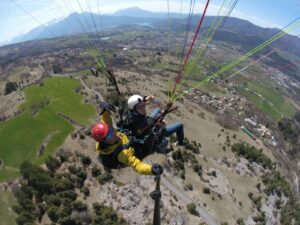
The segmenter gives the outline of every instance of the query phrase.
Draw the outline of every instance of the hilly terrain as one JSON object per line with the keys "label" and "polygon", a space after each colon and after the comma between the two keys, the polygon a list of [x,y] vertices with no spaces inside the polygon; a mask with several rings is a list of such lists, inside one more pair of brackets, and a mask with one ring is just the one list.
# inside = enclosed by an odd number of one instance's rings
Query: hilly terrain
{"label": "hilly terrain", "polygon": [[[135,7],[126,9],[120,10],[111,15],[101,15],[87,12],[82,14],[76,13],[71,14],[66,18],[60,21],[51,23],[47,26],[47,29],[43,26],[38,27],[31,31],[12,40],[11,43],[21,42],[36,39],[46,38],[74,34],[84,32],[95,32],[98,30],[131,24],[136,25],[144,25],[165,30],[167,27],[171,27],[172,32],[184,32],[186,29],[187,14],[182,14],[170,13],[169,15],[165,13],[156,13]],[[224,24],[221,30],[216,37],[217,40],[228,42],[236,45],[240,44],[245,48],[251,49],[269,38],[278,32],[278,29],[262,28],[253,24],[248,21],[232,17],[229,17]],[[281,49],[285,43],[289,43],[287,45],[289,52],[294,54],[298,57],[300,57],[300,40],[297,36],[287,35],[286,36],[271,46]],[[207,30],[217,17],[211,16],[206,16],[203,25],[202,33],[205,34]],[[191,19],[191,23],[192,31],[197,26],[200,16],[196,14]]]}
{"label": "hilly terrain", "polygon": [[[154,202],[149,195],[155,188],[155,182],[152,176],[140,176],[130,168],[108,171],[98,162],[95,142],[90,136],[90,127],[99,120],[100,102],[104,100],[118,106],[120,98],[101,72],[94,77],[90,70],[98,66],[99,55],[108,60],[117,78],[121,91],[126,100],[131,94],[155,95],[155,101],[148,105],[148,113],[158,107],[164,108],[168,97],[168,92],[176,76],[180,60],[180,48],[185,36],[185,28],[177,26],[175,39],[165,28],[166,18],[149,13],[149,18],[142,16],[148,13],[134,9],[137,17],[127,18],[126,10],[118,12],[114,16],[117,20],[130,21],[127,25],[117,22],[110,24],[111,28],[101,32],[101,39],[96,32],[71,35],[81,30],[67,30],[68,36],[51,38],[43,31],[26,38],[48,38],[0,47],[0,182],[0,224],[152,224]],[[279,48],[272,56],[244,70],[237,75],[232,75],[265,53],[261,52],[209,82],[203,83],[193,90],[188,89],[211,75],[241,55],[267,39],[278,31],[271,29],[259,28],[248,22],[230,17],[204,56],[194,64],[191,73],[179,90],[180,96],[175,103],[178,109],[166,117],[168,124],[180,120],[184,125],[187,146],[177,148],[175,136],[170,138],[171,153],[165,154],[154,154],[146,158],[145,162],[162,164],[164,168],[161,184],[162,198],[161,214],[162,224],[231,224],[282,224],[287,225],[300,223],[299,198],[300,154],[299,145],[300,103],[298,98],[300,91],[298,55],[299,37],[285,36],[288,48],[280,48],[281,42],[275,43],[271,48]],[[50,29],[65,31],[63,20]],[[198,42],[195,48],[200,49],[202,44]],[[118,121],[118,115],[114,114],[114,120]],[[176,24],[178,18],[169,22]]]}

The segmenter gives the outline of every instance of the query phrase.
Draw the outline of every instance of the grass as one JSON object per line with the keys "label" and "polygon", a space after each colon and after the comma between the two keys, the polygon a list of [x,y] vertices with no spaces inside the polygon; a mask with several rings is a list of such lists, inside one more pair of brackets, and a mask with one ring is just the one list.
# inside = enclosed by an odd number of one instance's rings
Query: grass
{"label": "grass", "polygon": [[121,35],[116,35],[111,38],[111,40],[115,42],[115,41],[119,42],[117,41],[121,42],[133,40],[137,35],[137,33],[133,31],[134,32],[128,32],[124,33]]}
{"label": "grass", "polygon": [[[91,105],[83,104],[81,95],[73,91],[81,85],[78,80],[67,78],[52,78],[44,81],[44,85],[40,87],[36,85],[26,88],[25,93],[27,101],[21,106],[25,111],[21,115],[0,124],[0,157],[4,162],[4,167],[0,173],[0,182],[7,179],[18,175],[18,167],[25,159],[37,164],[43,163],[46,157],[54,153],[57,148],[63,143],[65,139],[75,128],[65,119],[58,115],[58,113],[65,115],[80,124],[91,124],[90,118],[95,115],[95,108]],[[38,157],[38,150],[47,137],[50,138],[42,157]],[[44,103],[48,101],[48,104]]]}
{"label": "grass", "polygon": [[16,225],[15,219],[17,215],[12,209],[11,206],[16,203],[16,199],[14,197],[12,193],[7,191],[8,192],[0,192],[0,206],[1,204],[0,211],[0,224],[3,225]]}
{"label": "grass", "polygon": [[92,57],[94,58],[98,58],[96,57],[100,56],[100,54],[98,50],[93,48],[89,48],[88,50],[87,48],[87,54]]}
{"label": "grass", "polygon": [[208,92],[212,95],[220,96],[220,95],[224,96],[224,94],[214,83],[210,82],[206,82],[202,83],[199,87],[203,90]]}
{"label": "grass", "polygon": [[140,57],[142,57],[142,53],[138,51],[127,51],[126,54],[127,56],[135,58]]}
{"label": "grass", "polygon": [[282,95],[277,89],[263,83],[257,84],[259,83],[248,81],[248,86],[251,90],[256,92],[263,96],[263,98],[260,97],[250,92],[243,89],[239,89],[239,93],[240,92],[250,101],[265,112],[272,118],[277,121],[281,119],[283,117],[290,117],[294,115],[295,111],[294,107],[286,101]]}
{"label": "grass", "polygon": [[78,77],[89,76],[93,76],[91,72],[92,71],[85,69],[87,70],[82,70],[71,75],[75,76],[73,77],[77,77],[80,78]]}
{"label": "grass", "polygon": [[10,81],[18,82],[22,79],[20,79],[20,75],[23,73],[27,73],[30,72],[31,68],[30,70],[30,67],[26,66],[20,66],[13,68],[10,77],[9,75]]}
{"label": "grass", "polygon": [[178,66],[177,65],[173,65],[169,63],[165,62],[161,62],[163,63],[156,63],[154,66],[154,68],[164,70],[171,69],[169,70],[174,70],[178,69]]}
{"label": "grass", "polygon": [[253,83],[255,82],[249,82],[248,85],[251,89],[256,91],[269,101],[273,103],[275,110],[279,111],[284,117],[290,117],[294,115],[295,111],[295,109],[290,104],[286,102],[283,96],[276,88],[272,88],[267,85],[263,84]]}

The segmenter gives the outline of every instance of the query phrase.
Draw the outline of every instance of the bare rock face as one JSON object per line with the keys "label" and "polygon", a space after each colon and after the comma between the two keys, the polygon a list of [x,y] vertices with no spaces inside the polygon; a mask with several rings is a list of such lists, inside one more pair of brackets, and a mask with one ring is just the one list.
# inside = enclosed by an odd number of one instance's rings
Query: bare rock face
{"label": "bare rock face", "polygon": [[[92,193],[91,199],[97,198],[97,201],[102,202],[116,209],[121,216],[130,224],[146,225],[147,224],[152,223],[154,207],[154,201],[149,195],[155,188],[155,183],[152,176],[138,176],[134,182],[129,182],[125,184],[120,184],[117,182],[111,182],[100,186],[92,187],[91,193]],[[174,200],[174,195],[168,190],[161,186],[162,195],[161,202],[161,219],[163,223],[177,225],[189,224],[190,216],[186,211],[186,204],[178,200]],[[135,172],[130,170],[130,173],[125,173],[120,175],[122,178],[122,175],[130,176],[135,176]]]}
{"label": "bare rock face", "polygon": [[71,215],[71,218],[77,219],[77,218],[81,220],[82,222],[83,220],[85,224],[90,224],[91,222],[91,217],[88,212],[89,211],[83,211],[79,212],[77,211],[73,211]]}

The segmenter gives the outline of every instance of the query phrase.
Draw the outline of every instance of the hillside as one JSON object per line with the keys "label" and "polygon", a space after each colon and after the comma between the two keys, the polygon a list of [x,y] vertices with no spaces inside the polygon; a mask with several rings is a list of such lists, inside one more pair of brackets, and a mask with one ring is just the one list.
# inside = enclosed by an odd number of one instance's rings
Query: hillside
{"label": "hillside", "polygon": [[[155,94],[156,101],[148,106],[149,114],[155,107],[164,107],[169,87],[177,73],[179,56],[166,47],[168,32],[160,29],[130,25],[112,29],[103,33],[107,39],[100,41],[94,33],[86,36],[92,43],[97,40],[94,49],[87,48],[82,36],[63,37],[21,43],[0,48],[1,75],[0,98],[1,121],[0,126],[0,152],[2,181],[8,178],[3,172],[13,170],[15,175],[21,173],[18,167],[24,158],[35,165],[23,164],[23,179],[14,179],[1,183],[0,202],[7,205],[0,210],[0,223],[12,223],[10,218],[18,215],[19,221],[33,221],[37,224],[48,224],[52,222],[64,223],[99,224],[113,221],[119,224],[152,224],[153,201],[148,195],[155,189],[154,177],[137,175],[131,168],[106,172],[98,161],[94,142],[89,133],[90,126],[98,120],[100,96],[114,104],[118,97],[108,85],[104,76],[94,77],[89,70],[96,66],[95,55],[100,52],[111,58],[111,62],[122,92],[126,98],[135,93],[146,95]],[[249,224],[262,223],[275,224],[280,222],[286,225],[293,219],[300,221],[297,201],[299,168],[299,156],[286,147],[287,142],[277,123],[282,117],[297,122],[296,112],[300,102],[290,90],[300,91],[297,81],[282,72],[266,73],[273,66],[262,62],[246,71],[235,79],[226,81],[226,76],[204,84],[198,89],[188,92],[188,88],[240,55],[240,47],[217,39],[214,49],[210,49],[204,59],[198,62],[191,76],[187,80],[182,90],[185,95],[174,104],[180,108],[166,118],[168,123],[183,121],[188,145],[184,147],[176,147],[172,137],[170,141],[174,151],[166,155],[154,154],[146,158],[146,162],[162,164],[165,169],[161,187],[163,193],[161,215],[164,224]],[[15,200],[12,193],[19,189],[21,183],[25,194],[18,195],[19,207],[12,208]],[[17,89],[4,96],[7,81],[17,82]],[[180,44],[184,35],[180,34],[175,42]],[[261,73],[265,76],[255,77],[254,73]],[[230,72],[234,73],[240,68],[233,68]],[[14,149],[14,155],[7,149]],[[39,155],[41,147],[44,151]],[[6,133],[12,133],[8,138]],[[210,223],[207,218],[213,218]]]}

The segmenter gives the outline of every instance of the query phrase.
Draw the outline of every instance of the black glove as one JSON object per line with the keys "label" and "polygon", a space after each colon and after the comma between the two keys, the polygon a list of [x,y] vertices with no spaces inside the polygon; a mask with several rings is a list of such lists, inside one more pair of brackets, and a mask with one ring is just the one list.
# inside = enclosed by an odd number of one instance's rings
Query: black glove
{"label": "black glove", "polygon": [[106,111],[110,111],[108,112],[113,111],[111,112],[116,112],[116,107],[113,105],[107,102],[100,102],[100,107],[102,108],[103,112]]}
{"label": "black glove", "polygon": [[163,172],[163,167],[161,165],[157,164],[153,164],[151,170],[151,172],[155,175],[161,175]]}

